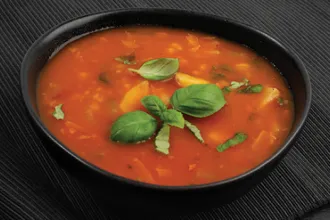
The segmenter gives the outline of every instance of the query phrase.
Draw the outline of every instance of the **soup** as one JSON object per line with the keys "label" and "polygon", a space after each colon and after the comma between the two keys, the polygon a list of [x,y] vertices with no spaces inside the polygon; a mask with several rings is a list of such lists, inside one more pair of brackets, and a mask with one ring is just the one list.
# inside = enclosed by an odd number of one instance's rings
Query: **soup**
{"label": "soup", "polygon": [[43,69],[38,85],[37,96],[40,117],[49,130],[64,144],[76,154],[100,168],[120,176],[139,181],[155,184],[172,186],[202,184],[223,180],[239,175],[255,167],[276,152],[285,140],[291,128],[293,120],[293,101],[289,89],[280,73],[266,60],[247,47],[213,36],[191,31],[158,27],[143,27],[139,26],[105,30],[88,35],[68,44],[55,55]]}

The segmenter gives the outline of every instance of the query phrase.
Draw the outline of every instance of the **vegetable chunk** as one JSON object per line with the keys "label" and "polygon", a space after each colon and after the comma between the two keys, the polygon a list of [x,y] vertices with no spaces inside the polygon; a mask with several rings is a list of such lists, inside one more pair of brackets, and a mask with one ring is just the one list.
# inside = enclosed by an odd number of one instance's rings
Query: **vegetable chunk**
{"label": "vegetable chunk", "polygon": [[179,86],[184,87],[186,87],[195,84],[210,84],[210,82],[206,80],[199,78],[191,76],[187,74],[178,72],[179,73],[176,73],[175,79]]}
{"label": "vegetable chunk", "polygon": [[123,112],[127,112],[135,110],[141,105],[140,100],[144,97],[148,95],[149,95],[149,82],[145,80],[132,88],[127,92],[121,101],[120,106],[120,107]]}
{"label": "vegetable chunk", "polygon": [[263,94],[263,98],[259,106],[259,108],[263,108],[265,107],[274,100],[276,100],[280,95],[280,91],[278,89],[269,87],[266,87],[262,90],[264,90],[262,94]]}

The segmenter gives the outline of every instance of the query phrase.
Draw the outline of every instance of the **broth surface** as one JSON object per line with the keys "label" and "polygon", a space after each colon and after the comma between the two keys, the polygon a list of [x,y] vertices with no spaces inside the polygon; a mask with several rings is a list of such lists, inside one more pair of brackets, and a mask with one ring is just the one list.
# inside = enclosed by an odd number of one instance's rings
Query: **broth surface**
{"label": "broth surface", "polygon": [[[50,131],[64,144],[74,152],[88,161],[105,170],[131,179],[163,185],[186,185],[208,183],[225,179],[239,175],[253,168],[271,156],[285,140],[291,128],[293,120],[293,101],[289,90],[283,78],[273,66],[250,49],[232,42],[205,34],[181,30],[158,27],[125,27],[91,34],[69,44],[51,59],[41,73],[37,94],[40,117]],[[245,77],[252,84],[260,84],[264,86],[261,93],[249,94],[238,93],[234,91],[224,94],[227,103],[221,110],[206,118],[184,117],[199,128],[206,144],[200,143],[189,130],[170,127],[170,154],[164,155],[155,151],[154,136],[143,144],[122,144],[112,142],[109,138],[112,123],[120,116],[124,114],[122,100],[126,93],[135,87],[134,95],[126,105],[126,109],[147,111],[140,103],[139,97],[152,94],[159,96],[167,105],[171,96],[179,87],[176,77],[165,81],[149,81],[128,70],[128,67],[138,69],[147,60],[163,57],[178,58],[180,63],[179,72],[208,81],[222,88],[229,86],[232,81],[241,82]],[[249,136],[245,141],[222,152],[217,152],[216,147],[232,137],[236,132],[243,132]],[[115,57],[135,53],[136,64],[129,65],[116,61]],[[53,117],[54,107],[63,103],[64,120],[57,120]],[[217,68],[217,75],[211,69]],[[106,77],[106,82],[102,81],[102,77]]]}

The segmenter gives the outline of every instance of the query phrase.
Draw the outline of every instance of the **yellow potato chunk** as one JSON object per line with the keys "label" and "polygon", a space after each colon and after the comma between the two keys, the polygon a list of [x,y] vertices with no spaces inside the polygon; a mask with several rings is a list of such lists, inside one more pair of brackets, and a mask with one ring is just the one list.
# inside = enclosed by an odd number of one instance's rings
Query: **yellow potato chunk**
{"label": "yellow potato chunk", "polygon": [[137,109],[141,104],[140,100],[145,96],[147,96],[149,93],[149,82],[146,80],[142,82],[133,87],[127,92],[123,98],[120,103],[120,107],[123,112],[127,112],[132,111]]}
{"label": "yellow potato chunk", "polygon": [[259,108],[263,108],[276,99],[280,96],[280,91],[278,89],[269,87],[265,87],[262,92],[263,97],[261,102],[259,106]]}
{"label": "yellow potato chunk", "polygon": [[199,78],[191,76],[187,74],[178,72],[179,73],[176,73],[175,79],[179,86],[184,87],[186,87],[195,84],[209,84],[210,82],[206,80]]}

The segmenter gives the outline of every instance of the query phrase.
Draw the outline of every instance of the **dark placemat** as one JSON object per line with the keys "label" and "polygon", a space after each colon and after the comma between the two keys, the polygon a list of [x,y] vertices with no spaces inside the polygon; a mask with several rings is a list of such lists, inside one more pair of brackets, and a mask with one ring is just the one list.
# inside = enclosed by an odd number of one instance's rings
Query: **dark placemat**
{"label": "dark placemat", "polygon": [[185,216],[172,216],[167,219],[282,219],[294,219],[330,201],[330,153],[328,132],[330,128],[329,94],[330,72],[329,64],[330,50],[330,4],[329,0],[309,1],[288,1],[283,0],[271,1],[241,0],[237,1],[215,0],[197,0],[193,1],[175,0],[115,0],[111,1],[79,0],[0,0],[0,164],[0,219],[104,219],[122,219],[112,213],[111,206],[101,210],[96,199],[76,180],[64,170],[60,168],[47,152],[29,123],[20,94],[19,77],[20,64],[27,49],[40,35],[55,25],[78,16],[96,12],[121,8],[141,7],[177,8],[199,11],[223,16],[252,25],[272,35],[290,49],[298,54],[305,64],[311,76],[313,87],[313,102],[310,116],[299,140],[274,172],[247,195],[236,201],[223,207]]}

